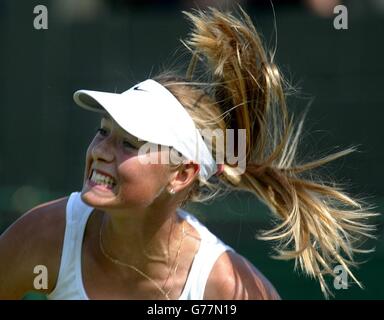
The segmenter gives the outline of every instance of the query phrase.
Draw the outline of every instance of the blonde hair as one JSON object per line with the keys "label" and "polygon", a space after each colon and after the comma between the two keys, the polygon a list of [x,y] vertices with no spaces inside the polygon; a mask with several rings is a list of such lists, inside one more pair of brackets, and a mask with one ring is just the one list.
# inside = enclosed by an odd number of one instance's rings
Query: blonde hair
{"label": "blonde hair", "polygon": [[[370,237],[374,227],[367,223],[367,219],[375,215],[363,200],[354,199],[333,182],[328,182],[311,174],[313,169],[355,151],[352,147],[306,163],[301,163],[297,160],[296,153],[303,125],[304,115],[296,124],[288,113],[286,102],[286,91],[289,87],[273,61],[273,55],[268,56],[263,47],[262,42],[249,16],[240,7],[240,18],[236,18],[231,12],[224,13],[211,8],[203,11],[184,12],[192,24],[193,30],[183,43],[191,52],[192,56],[186,75],[181,77],[173,72],[166,71],[153,78],[170,90],[179,100],[193,119],[199,129],[246,129],[246,171],[242,174],[237,174],[235,166],[225,163],[223,174],[201,187],[197,180],[185,201],[209,201],[222,191],[245,190],[254,193],[278,218],[279,224],[271,230],[263,232],[259,238],[276,242],[277,259],[295,259],[295,270],[298,266],[307,274],[318,279],[325,297],[332,294],[324,278],[325,273],[334,275],[333,268],[336,264],[342,266],[361,288],[360,284],[349,268],[355,266],[354,253],[372,251],[359,249],[363,239]],[[212,153],[215,154],[217,145],[212,141]],[[204,76],[207,81],[200,81]]]}

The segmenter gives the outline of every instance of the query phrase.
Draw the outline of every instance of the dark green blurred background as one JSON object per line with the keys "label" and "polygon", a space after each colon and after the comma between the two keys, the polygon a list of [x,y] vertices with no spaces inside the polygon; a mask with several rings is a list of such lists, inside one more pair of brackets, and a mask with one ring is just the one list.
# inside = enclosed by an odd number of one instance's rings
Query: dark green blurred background
{"label": "dark green blurred background", "polygon": [[[189,27],[180,10],[190,8],[192,1],[142,1],[62,0],[42,1],[0,0],[0,196],[0,232],[27,210],[42,202],[66,195],[81,188],[85,150],[98,125],[98,116],[76,108],[72,100],[73,91],[81,88],[120,92],[156,73],[160,68],[186,64],[179,39],[186,36]],[[384,109],[383,75],[384,71],[384,6],[381,0],[362,1],[343,1],[348,9],[348,30],[336,30],[333,26],[334,13],[327,14],[305,1],[274,1],[278,39],[276,62],[286,76],[301,92],[295,96],[288,98],[292,112],[301,112],[310,104],[302,145],[299,154],[302,158],[310,159],[353,145],[358,145],[360,151],[323,168],[323,175],[350,185],[350,194],[366,197],[379,208],[375,211],[384,212],[384,187],[382,183],[384,153],[382,149]],[[323,299],[317,283],[293,271],[293,263],[272,260],[269,256],[272,252],[270,244],[255,240],[255,233],[271,225],[269,212],[251,194],[234,193],[227,197],[209,205],[194,205],[193,209],[217,235],[251,260],[272,282],[284,299]],[[377,249],[356,272],[366,287],[363,291],[354,286],[344,290],[335,291],[337,299],[384,299],[384,278],[381,270],[384,265],[383,218],[377,220],[379,240],[372,243]],[[274,16],[269,1],[242,1],[243,6],[251,16],[268,47],[273,49],[275,36],[273,32]],[[48,30],[34,30],[33,25],[33,9],[38,3],[48,7]]]}

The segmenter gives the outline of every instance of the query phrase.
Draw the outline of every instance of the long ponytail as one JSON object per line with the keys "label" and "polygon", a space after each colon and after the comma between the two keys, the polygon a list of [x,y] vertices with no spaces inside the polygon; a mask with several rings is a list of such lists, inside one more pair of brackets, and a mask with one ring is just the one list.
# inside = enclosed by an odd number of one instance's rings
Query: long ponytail
{"label": "long ponytail", "polygon": [[[318,278],[323,292],[327,297],[330,292],[324,277],[325,273],[333,275],[333,267],[340,264],[360,287],[360,283],[349,268],[355,265],[354,252],[368,252],[358,248],[363,238],[372,237],[373,226],[367,223],[367,219],[377,214],[370,212],[372,208],[346,194],[341,187],[332,182],[327,182],[306,173],[331,161],[353,152],[355,148],[349,148],[311,162],[301,163],[297,160],[296,153],[304,121],[304,116],[296,123],[288,113],[285,96],[286,81],[282,77],[277,67],[265,51],[260,38],[249,16],[240,7],[241,17],[237,18],[230,13],[224,13],[211,8],[205,11],[184,12],[192,24],[192,31],[187,39],[183,42],[192,53],[192,58],[186,75],[183,81],[164,75],[158,77],[181,101],[200,128],[206,127],[212,117],[218,119],[215,127],[238,129],[246,129],[246,171],[238,176],[233,166],[226,164],[220,179],[233,188],[245,190],[253,193],[268,206],[278,219],[278,225],[271,230],[263,232],[259,238],[276,242],[277,259],[295,259],[295,265],[311,276]],[[209,95],[196,80],[196,66],[201,62],[210,73]],[[187,100],[193,98],[193,102]]]}

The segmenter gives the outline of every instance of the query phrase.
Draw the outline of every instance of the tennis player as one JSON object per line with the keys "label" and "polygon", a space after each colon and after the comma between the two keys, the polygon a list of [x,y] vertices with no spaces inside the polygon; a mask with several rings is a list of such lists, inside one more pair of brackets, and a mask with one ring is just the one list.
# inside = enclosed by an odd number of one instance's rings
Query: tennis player
{"label": "tennis player", "polygon": [[[329,291],[324,275],[333,273],[334,265],[340,265],[357,282],[349,268],[354,265],[353,255],[361,238],[369,235],[372,228],[365,220],[374,214],[334,184],[313,178],[312,169],[352,152],[353,147],[308,163],[298,161],[296,154],[303,118],[295,125],[286,108],[284,81],[273,61],[265,51],[249,16],[241,10],[238,15],[213,9],[185,12],[192,26],[192,31],[184,43],[191,52],[191,62],[184,76],[169,70],[136,84],[121,94],[79,89],[74,95],[76,105],[100,114],[100,127],[86,153],[84,180],[82,190],[32,209],[11,225],[0,238],[0,299],[20,299],[28,291],[44,292],[51,299],[280,299],[279,295],[273,286],[252,263],[209,231],[185,206],[190,201],[207,201],[226,191],[244,190],[252,193],[275,214],[278,226],[262,235],[261,239],[276,240],[278,257],[285,259],[295,259],[303,271],[319,280],[322,291],[327,295]],[[36,289],[36,266],[44,266],[47,271],[47,286],[41,290]],[[221,143],[205,132],[223,132],[226,144]],[[234,149],[239,156],[238,163],[233,163],[230,156]],[[235,130],[237,139],[230,139],[226,129]],[[217,159],[218,154],[223,155],[223,162]]]}

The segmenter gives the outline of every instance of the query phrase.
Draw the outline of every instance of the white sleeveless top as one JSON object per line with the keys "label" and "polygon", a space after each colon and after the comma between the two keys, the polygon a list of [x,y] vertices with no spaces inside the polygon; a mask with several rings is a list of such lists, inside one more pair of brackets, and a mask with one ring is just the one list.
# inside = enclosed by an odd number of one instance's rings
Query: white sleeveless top
{"label": "white sleeveless top", "polygon": [[[94,208],[87,205],[81,200],[80,192],[73,192],[69,197],[66,209],[66,225],[59,273],[56,286],[52,292],[46,296],[51,300],[89,300],[83,285],[81,260],[84,231],[89,217]],[[234,251],[234,249],[225,244],[207,229],[198,219],[188,212],[179,208],[177,211],[179,215],[195,228],[200,235],[201,240],[199,248],[195,256],[183,290],[179,300],[202,300],[204,295],[205,288],[208,277],[213,266],[221,254],[228,250]]]}

